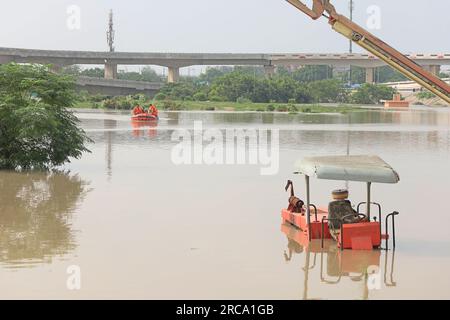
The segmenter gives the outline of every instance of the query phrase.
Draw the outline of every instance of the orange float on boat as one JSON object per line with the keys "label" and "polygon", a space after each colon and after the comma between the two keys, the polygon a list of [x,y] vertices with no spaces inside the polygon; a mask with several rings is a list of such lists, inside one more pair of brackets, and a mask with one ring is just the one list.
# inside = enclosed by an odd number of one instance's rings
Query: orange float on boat
{"label": "orange float on boat", "polygon": [[132,121],[139,122],[148,122],[157,121],[160,119],[156,116],[145,113],[142,114],[134,115],[131,117]]}

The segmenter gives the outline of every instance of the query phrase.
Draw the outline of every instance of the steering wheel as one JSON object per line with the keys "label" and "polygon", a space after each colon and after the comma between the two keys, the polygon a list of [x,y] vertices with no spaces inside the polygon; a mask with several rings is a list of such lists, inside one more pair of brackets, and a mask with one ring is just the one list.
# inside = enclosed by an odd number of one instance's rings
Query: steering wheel
{"label": "steering wheel", "polygon": [[[367,220],[367,215],[358,213],[354,213],[356,214],[350,214],[345,216],[341,218],[341,221],[344,223],[359,223],[364,220]],[[350,218],[353,218],[351,221]],[[355,219],[356,217],[356,221]]]}

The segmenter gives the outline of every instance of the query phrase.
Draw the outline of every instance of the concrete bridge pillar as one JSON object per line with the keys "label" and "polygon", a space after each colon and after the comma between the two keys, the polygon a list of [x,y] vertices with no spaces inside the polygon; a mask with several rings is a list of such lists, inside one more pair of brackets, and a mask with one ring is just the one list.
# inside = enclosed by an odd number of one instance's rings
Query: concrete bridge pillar
{"label": "concrete bridge pillar", "polygon": [[168,83],[176,83],[179,81],[180,75],[180,68],[178,67],[168,67]]}
{"label": "concrete bridge pillar", "polygon": [[428,71],[434,75],[439,76],[439,75],[441,71],[441,66],[439,65],[427,65],[423,66],[424,69]]}
{"label": "concrete bridge pillar", "polygon": [[104,68],[104,78],[107,79],[117,79],[117,64],[113,64],[107,63]]}
{"label": "concrete bridge pillar", "polygon": [[12,58],[5,56],[0,56],[0,64],[6,64],[12,62],[13,60]]}
{"label": "concrete bridge pillar", "polygon": [[436,65],[432,66],[431,72],[438,77],[441,71],[441,66],[439,65]]}
{"label": "concrete bridge pillar", "polygon": [[276,67],[272,65],[268,65],[270,66],[264,66],[264,69],[265,75],[267,78],[271,78],[275,73]]}
{"label": "concrete bridge pillar", "polygon": [[370,83],[371,84],[375,83],[375,68],[366,68],[366,83]]}

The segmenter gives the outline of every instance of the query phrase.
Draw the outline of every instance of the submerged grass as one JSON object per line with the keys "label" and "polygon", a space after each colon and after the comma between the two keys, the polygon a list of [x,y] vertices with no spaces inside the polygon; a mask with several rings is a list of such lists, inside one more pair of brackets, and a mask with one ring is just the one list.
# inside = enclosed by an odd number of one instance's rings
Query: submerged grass
{"label": "submerged grass", "polygon": [[[173,103],[177,105],[176,110],[189,111],[224,111],[247,112],[280,112],[292,114],[303,113],[346,113],[365,109],[363,107],[356,105],[335,105],[331,106],[316,104],[299,104],[277,103],[271,104],[246,102],[242,103],[234,102],[217,102],[183,101],[173,101]],[[166,103],[162,102],[157,102],[156,104],[158,108],[164,109]]]}
{"label": "submerged grass", "polygon": [[[224,102],[202,101],[183,101],[171,100],[169,101],[156,101],[155,104],[160,110],[179,111],[223,111],[246,112],[276,112],[293,114],[304,113],[346,113],[363,110],[366,109],[359,105],[350,105],[346,104],[336,105],[306,104],[278,103],[264,103],[242,102]],[[79,102],[73,107],[82,109],[85,108],[101,108],[101,103],[85,102]]]}

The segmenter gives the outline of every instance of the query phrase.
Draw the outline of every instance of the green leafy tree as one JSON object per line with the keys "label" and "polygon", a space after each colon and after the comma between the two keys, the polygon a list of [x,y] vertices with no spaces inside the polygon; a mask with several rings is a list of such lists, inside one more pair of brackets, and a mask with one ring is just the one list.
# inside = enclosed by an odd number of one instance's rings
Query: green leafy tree
{"label": "green leafy tree", "polygon": [[12,63],[0,66],[0,168],[7,169],[31,169],[35,168],[46,169],[64,164],[71,158],[80,158],[83,152],[89,151],[84,145],[91,141],[82,129],[78,127],[79,120],[67,108],[72,106],[76,98],[74,91],[74,80],[71,76],[58,75],[49,71],[48,67],[37,65],[20,65]]}
{"label": "green leafy tree", "polygon": [[310,103],[313,101],[313,97],[311,91],[308,86],[300,84],[301,85],[298,85],[295,91],[295,99],[297,103]]}
{"label": "green leafy tree", "polygon": [[194,95],[199,91],[201,91],[203,87],[194,83],[189,81],[177,83],[168,83],[160,90],[160,94],[164,95],[168,98],[174,100],[193,100]]}
{"label": "green leafy tree", "polygon": [[196,93],[195,93],[193,97],[194,100],[197,101],[206,101],[208,100],[208,96],[206,92],[201,91]]}
{"label": "green leafy tree", "polygon": [[296,80],[300,82],[310,82],[328,79],[333,77],[331,76],[333,76],[332,68],[328,66],[305,66],[302,68],[297,70],[292,73],[292,77]]}
{"label": "green leafy tree", "polygon": [[121,80],[142,81],[142,75],[138,72],[127,72],[120,70],[117,75],[117,78]]}
{"label": "green leafy tree", "polygon": [[233,68],[231,67],[208,67],[204,73],[200,74],[199,78],[199,82],[210,84],[215,80],[225,75],[225,74],[233,72]]}
{"label": "green leafy tree", "polygon": [[417,93],[416,97],[420,100],[424,100],[431,99],[437,97],[433,93],[427,90],[420,91],[422,92]]}
{"label": "green leafy tree", "polygon": [[161,82],[162,78],[150,67],[145,67],[140,71],[142,72],[127,72],[122,70],[118,72],[118,79],[125,80],[139,81],[154,82]]}
{"label": "green leafy tree", "polygon": [[389,66],[385,66],[377,68],[377,72],[375,74],[376,80],[378,83],[393,82],[405,81],[409,79],[408,78],[399,72]]}
{"label": "green leafy tree", "polygon": [[235,101],[239,98],[247,98],[253,100],[256,83],[257,82],[256,78],[252,76],[238,71],[233,72],[225,75],[215,80],[211,86],[211,90],[215,92],[219,96],[224,97],[228,101]]}
{"label": "green leafy tree", "polygon": [[84,76],[96,78],[104,78],[104,76],[105,72],[103,68],[93,68],[89,69],[81,70],[79,75]]}
{"label": "green leafy tree", "polygon": [[150,67],[143,67],[141,71],[142,80],[144,81],[151,82],[160,82],[162,81],[162,77],[159,75],[158,75],[156,71]]}
{"label": "green leafy tree", "polygon": [[69,75],[78,76],[80,75],[82,70],[81,70],[80,66],[76,65],[73,65],[63,68],[62,73]]}
{"label": "green leafy tree", "polygon": [[366,78],[366,73],[365,69],[360,67],[354,66],[352,66],[350,70],[339,71],[335,72],[335,78],[339,79],[345,83],[349,83],[350,73],[351,75],[351,83],[354,84],[361,84],[365,82]]}
{"label": "green leafy tree", "polygon": [[390,87],[384,85],[368,84],[364,84],[354,92],[351,98],[352,102],[362,104],[379,104],[381,100],[391,100],[393,96],[396,92],[396,90]]}
{"label": "green leafy tree", "polygon": [[315,81],[309,84],[310,91],[315,103],[316,102],[320,102],[324,103],[333,102],[345,102],[347,99],[347,95],[345,90],[341,81],[336,79],[330,79],[328,80]]}
{"label": "green leafy tree", "polygon": [[292,77],[284,76],[279,77],[274,77],[268,80],[267,81],[268,94],[267,101],[260,101],[263,102],[269,102],[270,100],[274,100],[278,102],[287,103],[291,99],[296,99],[296,93],[297,89],[301,84],[293,79]]}

